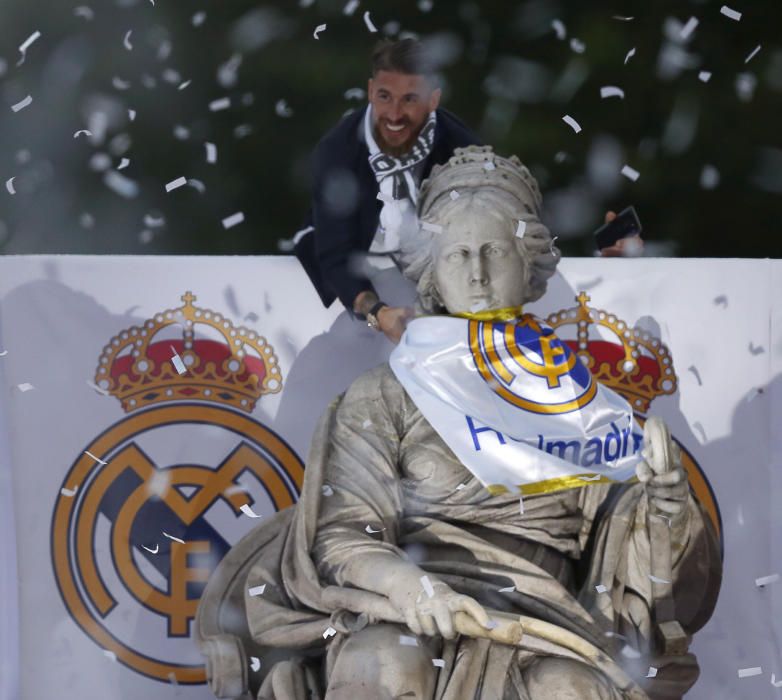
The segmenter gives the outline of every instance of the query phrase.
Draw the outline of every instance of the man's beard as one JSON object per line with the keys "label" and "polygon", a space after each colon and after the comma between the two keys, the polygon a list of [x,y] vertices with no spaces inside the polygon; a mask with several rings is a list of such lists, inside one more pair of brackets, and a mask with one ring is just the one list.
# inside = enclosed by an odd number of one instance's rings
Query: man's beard
{"label": "man's beard", "polygon": [[407,154],[413,147],[417,140],[421,130],[420,128],[405,142],[399,146],[394,146],[390,144],[385,140],[379,127],[376,123],[373,127],[373,135],[378,146],[382,152],[395,158],[399,158]]}

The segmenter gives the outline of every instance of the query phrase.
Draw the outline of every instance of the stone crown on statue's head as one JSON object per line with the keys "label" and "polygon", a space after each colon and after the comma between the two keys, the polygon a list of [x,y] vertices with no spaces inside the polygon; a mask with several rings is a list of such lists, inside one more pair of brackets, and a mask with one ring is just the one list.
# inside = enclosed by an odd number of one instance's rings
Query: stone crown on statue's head
{"label": "stone crown on statue's head", "polygon": [[[569,341],[558,332],[558,336],[575,352],[597,380],[623,396],[635,411],[646,413],[652,400],[657,396],[673,394],[678,384],[669,350],[657,337],[642,329],[630,328],[613,314],[587,305],[591,298],[583,291],[575,298],[579,306],[552,313],[545,321],[554,329],[562,328],[573,324],[577,325],[577,338]],[[619,343],[606,341],[600,338],[589,340],[589,325],[599,326],[608,329],[619,339]]]}
{"label": "stone crown on statue's head", "polygon": [[[272,349],[263,337],[244,327],[237,328],[219,313],[193,306],[196,298],[190,291],[182,296],[183,306],[158,313],[140,326],[134,326],[119,333],[102,350],[94,381],[99,388],[118,398],[126,412],[162,402],[193,400],[214,402],[251,412],[261,395],[281,391],[282,376]],[[186,370],[180,375],[174,364],[177,354]],[[178,325],[182,331],[173,337],[165,328]],[[196,326],[210,337],[196,338],[194,331]]]}

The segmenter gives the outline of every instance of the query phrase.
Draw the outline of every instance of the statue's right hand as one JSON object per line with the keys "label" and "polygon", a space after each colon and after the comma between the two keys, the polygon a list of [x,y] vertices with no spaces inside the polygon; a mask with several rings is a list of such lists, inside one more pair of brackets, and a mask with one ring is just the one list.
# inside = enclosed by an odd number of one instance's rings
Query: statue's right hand
{"label": "statue's right hand", "polygon": [[389,597],[392,604],[404,618],[408,627],[416,635],[424,634],[430,636],[440,635],[447,639],[454,639],[457,633],[454,627],[453,614],[459,611],[468,614],[484,627],[488,626],[489,618],[483,607],[474,599],[456,592],[443,582],[435,581],[432,585],[435,593],[431,598],[422,589],[420,585],[410,588],[402,586],[396,587]]}

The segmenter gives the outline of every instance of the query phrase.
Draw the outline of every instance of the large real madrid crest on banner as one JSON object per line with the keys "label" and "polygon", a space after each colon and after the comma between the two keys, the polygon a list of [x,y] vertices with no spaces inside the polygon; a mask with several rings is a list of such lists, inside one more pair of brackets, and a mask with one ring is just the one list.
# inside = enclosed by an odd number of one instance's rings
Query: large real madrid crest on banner
{"label": "large real madrid crest on banner", "polygon": [[221,314],[193,305],[197,298],[188,291],[181,307],[160,312],[144,323],[121,331],[102,349],[95,375],[95,386],[109,401],[118,400],[127,415],[98,434],[73,460],[55,505],[51,528],[51,553],[56,581],[65,606],[75,622],[109,657],[141,674],[165,683],[198,684],[207,681],[203,663],[189,636],[199,599],[208,577],[231,546],[250,529],[254,518],[272,513],[296,502],[303,478],[303,464],[285,441],[250,415],[263,394],[280,392],[284,381],[272,347],[253,330],[236,326]]}

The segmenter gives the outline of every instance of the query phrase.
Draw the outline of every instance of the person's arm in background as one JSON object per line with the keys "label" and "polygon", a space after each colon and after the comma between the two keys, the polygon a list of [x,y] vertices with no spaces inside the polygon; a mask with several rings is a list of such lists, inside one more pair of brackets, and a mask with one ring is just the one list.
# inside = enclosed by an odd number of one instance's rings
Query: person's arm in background
{"label": "person's arm in background", "polygon": [[[640,235],[635,235],[620,239],[613,245],[602,249],[598,251],[599,255],[603,257],[637,257],[642,255],[644,243]],[[608,211],[605,215],[605,223],[609,223],[615,219],[617,215],[614,211]]]}

